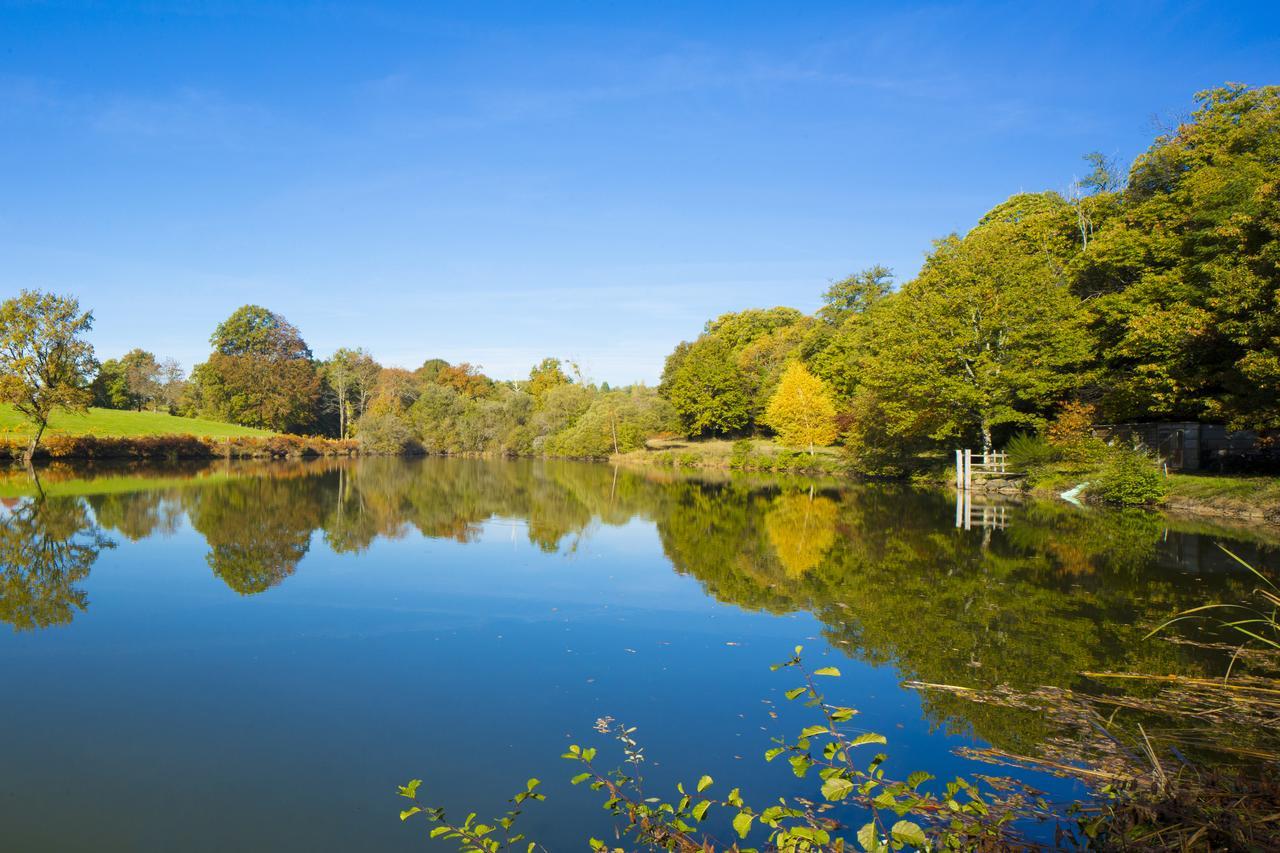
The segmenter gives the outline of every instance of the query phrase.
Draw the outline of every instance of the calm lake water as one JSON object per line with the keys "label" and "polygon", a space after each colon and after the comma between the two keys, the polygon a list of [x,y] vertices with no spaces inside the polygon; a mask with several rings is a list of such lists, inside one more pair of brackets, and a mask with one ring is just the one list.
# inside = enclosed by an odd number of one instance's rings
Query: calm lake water
{"label": "calm lake water", "polygon": [[[19,471],[0,478],[0,847],[17,851],[402,851],[444,849],[425,839],[427,823],[400,823],[396,785],[421,776],[423,801],[496,814],[528,776],[540,777],[549,800],[528,807],[526,830],[553,850],[576,849],[611,826],[593,793],[566,783],[576,769],[558,757],[570,742],[600,745],[592,723],[607,714],[638,726],[656,790],[707,773],[752,797],[816,789],[760,758],[770,739],[810,721],[780,697],[795,679],[768,668],[802,643],[813,665],[838,665],[831,696],[861,709],[858,725],[887,735],[890,774],[925,768],[940,776],[999,772],[954,753],[969,745],[1035,756],[1054,732],[1041,715],[903,687],[905,679],[973,687],[1083,686],[1082,671],[1222,673],[1223,658],[1193,646],[1142,638],[1149,628],[1181,608],[1247,595],[1251,580],[1215,543],[1274,568],[1280,564],[1267,535],[1177,527],[1159,516],[1040,504],[975,512],[972,529],[957,529],[955,502],[939,492],[743,478],[708,480],[583,463],[372,459],[355,461],[42,472],[39,489]],[[1079,792],[1074,783],[1039,773],[1015,771],[1059,801]]]}

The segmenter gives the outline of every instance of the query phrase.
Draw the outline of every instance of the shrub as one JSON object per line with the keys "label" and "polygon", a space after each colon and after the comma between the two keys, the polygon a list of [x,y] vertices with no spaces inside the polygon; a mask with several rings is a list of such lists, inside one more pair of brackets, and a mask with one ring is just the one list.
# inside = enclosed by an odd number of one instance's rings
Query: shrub
{"label": "shrub", "polygon": [[1013,436],[1005,446],[1005,451],[1008,455],[1008,461],[1014,470],[1025,471],[1052,463],[1061,458],[1060,450],[1042,436],[1026,433],[1020,433]]}
{"label": "shrub", "polygon": [[1106,503],[1123,506],[1142,506],[1157,503],[1163,498],[1167,490],[1167,482],[1157,460],[1139,449],[1113,448],[1096,481],[1089,487],[1089,493]]}
{"label": "shrub", "polygon": [[412,452],[421,452],[421,445],[417,442],[411,427],[404,419],[391,412],[380,414],[363,416],[358,423],[357,432],[361,452],[371,454],[396,455]]}
{"label": "shrub", "polygon": [[1078,402],[1072,402],[1065,405],[1060,413],[1049,425],[1047,431],[1047,442],[1058,450],[1060,459],[1067,461],[1090,461],[1098,459],[1106,454],[1106,444],[1093,434],[1092,428],[1097,415],[1095,406]]}

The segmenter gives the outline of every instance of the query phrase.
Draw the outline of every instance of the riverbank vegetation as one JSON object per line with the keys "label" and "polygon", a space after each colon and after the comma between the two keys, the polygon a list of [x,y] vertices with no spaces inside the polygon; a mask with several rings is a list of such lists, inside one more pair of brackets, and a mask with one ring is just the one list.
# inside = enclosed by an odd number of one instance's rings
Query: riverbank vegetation
{"label": "riverbank vegetation", "polygon": [[[1215,420],[1273,437],[1280,423],[1280,88],[1233,85],[1201,93],[1194,114],[1164,131],[1124,174],[1102,155],[1088,156],[1089,172],[1067,192],[1018,193],[990,210],[970,231],[937,240],[918,276],[894,288],[890,271],[878,265],[831,285],[814,315],[783,307],[726,314],[708,323],[701,337],[679,345],[667,360],[661,387],[689,436],[730,436],[770,431],[767,409],[785,374],[797,362],[819,379],[834,400],[839,439],[855,470],[870,475],[898,475],[946,463],[954,446],[993,449],[1020,433],[1040,434],[1071,405],[1089,405],[1099,421]],[[1113,463],[1135,475],[1136,460],[1122,457]],[[1135,497],[1116,487],[1123,503]]]}
{"label": "riverbank vegetation", "polygon": [[[21,409],[32,424],[32,448],[58,409],[84,413],[87,406],[164,412],[264,430],[357,439],[366,451],[600,457],[637,451],[649,437],[769,438],[814,457],[820,447],[837,445],[855,474],[898,477],[946,464],[953,447],[1001,447],[1018,434],[1040,435],[1071,406],[1089,406],[1099,421],[1217,420],[1275,443],[1280,426],[1280,88],[1232,84],[1198,94],[1195,112],[1162,132],[1126,171],[1098,153],[1086,157],[1088,171],[1065,192],[1018,193],[991,209],[967,232],[937,239],[917,276],[898,285],[887,268],[876,265],[830,285],[813,315],[785,306],[720,315],[667,357],[659,387],[612,388],[551,357],[534,366],[525,380],[496,380],[472,365],[430,359],[414,370],[382,366],[363,348],[346,347],[318,360],[296,327],[266,307],[245,305],[213,329],[210,355],[186,377],[174,362],[138,348],[98,366],[82,338],[93,320],[74,300],[29,292],[7,302],[0,324],[0,398]],[[1116,483],[1101,488],[1126,504],[1155,490],[1128,487],[1143,475],[1138,457],[1115,457]],[[48,369],[42,377],[24,369],[37,362]]]}

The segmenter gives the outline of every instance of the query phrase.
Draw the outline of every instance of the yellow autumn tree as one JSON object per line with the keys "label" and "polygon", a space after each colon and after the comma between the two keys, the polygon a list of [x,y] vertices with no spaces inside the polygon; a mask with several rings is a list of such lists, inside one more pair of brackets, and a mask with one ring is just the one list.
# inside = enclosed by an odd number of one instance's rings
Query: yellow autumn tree
{"label": "yellow autumn tree", "polygon": [[813,375],[798,361],[793,361],[787,367],[766,409],[764,421],[777,435],[782,444],[794,447],[807,447],[811,455],[816,447],[833,444],[838,434],[835,421],[835,404],[829,391],[821,380]]}

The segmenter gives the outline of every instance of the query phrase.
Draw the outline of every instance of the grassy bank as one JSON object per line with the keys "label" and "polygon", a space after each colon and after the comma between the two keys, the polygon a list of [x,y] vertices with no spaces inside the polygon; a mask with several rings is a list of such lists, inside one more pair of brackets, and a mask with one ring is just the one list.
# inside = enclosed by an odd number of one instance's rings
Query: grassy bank
{"label": "grassy bank", "polygon": [[[121,437],[186,435],[204,437],[271,436],[270,431],[203,419],[178,417],[164,413],[130,411],[92,408],[84,415],[56,412],[51,419],[46,435]],[[29,436],[32,430],[29,422],[7,404],[0,404],[0,435],[11,437]]]}
{"label": "grassy bank", "polygon": [[[1174,512],[1208,516],[1280,523],[1280,477],[1203,474],[1172,474],[1164,479],[1166,490],[1163,499],[1153,505]],[[1057,463],[1036,471],[1030,479],[1031,493],[1040,497],[1055,497],[1083,483],[1096,483],[1099,475],[1097,466],[1086,464]],[[1082,497],[1090,499],[1089,490],[1087,486]]]}
{"label": "grassy bank", "polygon": [[754,438],[735,440],[712,439],[698,440],[676,439],[649,439],[644,449],[613,456],[610,460],[618,463],[669,468],[701,469],[726,471],[730,470],[838,475],[846,473],[846,464],[836,448],[815,448],[814,453],[782,447],[770,440]]}

